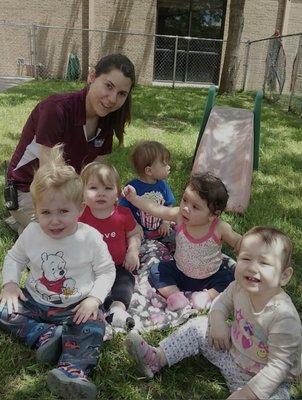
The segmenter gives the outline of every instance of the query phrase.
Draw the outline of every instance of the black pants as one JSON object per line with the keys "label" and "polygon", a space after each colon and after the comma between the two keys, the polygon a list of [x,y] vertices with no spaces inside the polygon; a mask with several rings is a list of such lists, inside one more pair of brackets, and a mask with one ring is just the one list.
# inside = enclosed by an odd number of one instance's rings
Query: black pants
{"label": "black pants", "polygon": [[104,304],[105,310],[108,310],[111,305],[114,301],[119,301],[123,303],[128,310],[134,290],[135,283],[135,279],[132,273],[128,271],[122,266],[116,266],[116,278],[110,293],[105,299]]}

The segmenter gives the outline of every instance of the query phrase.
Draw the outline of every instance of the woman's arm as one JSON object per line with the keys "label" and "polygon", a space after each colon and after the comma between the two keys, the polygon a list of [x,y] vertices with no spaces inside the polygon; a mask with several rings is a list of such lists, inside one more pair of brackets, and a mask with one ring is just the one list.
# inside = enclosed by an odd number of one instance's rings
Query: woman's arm
{"label": "woman's arm", "polygon": [[137,195],[135,188],[130,185],[128,185],[124,188],[123,193],[124,197],[136,207],[143,211],[148,213],[154,216],[165,220],[177,222],[179,211],[179,207],[169,207],[160,205],[152,200],[146,199],[142,197]]}

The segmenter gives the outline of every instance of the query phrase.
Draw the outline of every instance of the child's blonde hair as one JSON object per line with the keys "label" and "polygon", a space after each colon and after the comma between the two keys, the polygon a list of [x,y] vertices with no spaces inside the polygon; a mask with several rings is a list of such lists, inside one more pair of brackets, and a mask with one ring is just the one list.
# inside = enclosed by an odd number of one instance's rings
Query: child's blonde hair
{"label": "child's blonde hair", "polygon": [[83,184],[81,178],[72,166],[66,165],[63,155],[63,145],[59,144],[50,149],[50,156],[49,161],[44,164],[35,172],[33,180],[30,186],[30,191],[34,206],[36,207],[43,194],[47,191],[51,190],[60,191],[67,199],[75,204],[79,208],[81,207],[83,200]]}
{"label": "child's blonde hair", "polygon": [[109,186],[115,186],[117,189],[118,196],[122,195],[121,194],[121,187],[120,178],[118,173],[114,166],[95,161],[85,166],[81,173],[81,177],[85,188],[86,187],[91,176],[95,176],[104,186],[108,185]]}
{"label": "child's blonde hair", "polygon": [[161,162],[168,163],[171,156],[169,150],[162,144],[156,141],[142,141],[135,147],[131,155],[131,160],[134,168],[139,175],[144,174],[146,166],[151,166],[155,161],[160,160]]}
{"label": "child's blonde hair", "polygon": [[282,264],[283,270],[291,266],[292,247],[292,243],[288,236],[278,229],[273,227],[261,226],[255,226],[245,233],[241,239],[241,243],[247,237],[252,235],[256,235],[260,237],[263,242],[269,246],[271,246],[279,241],[281,242],[283,247],[282,250]]}

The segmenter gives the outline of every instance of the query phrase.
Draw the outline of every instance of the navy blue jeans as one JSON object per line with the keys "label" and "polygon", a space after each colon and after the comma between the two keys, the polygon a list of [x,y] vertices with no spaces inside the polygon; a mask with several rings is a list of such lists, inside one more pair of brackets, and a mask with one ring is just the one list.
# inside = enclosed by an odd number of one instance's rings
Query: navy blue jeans
{"label": "navy blue jeans", "polygon": [[157,289],[163,288],[169,286],[176,285],[181,291],[200,291],[213,288],[220,293],[234,280],[234,271],[224,264],[224,260],[222,263],[218,271],[209,277],[202,279],[195,279],[187,276],[177,268],[175,260],[167,262],[161,262],[151,266],[148,278],[151,285]]}
{"label": "navy blue jeans", "polygon": [[105,331],[104,315],[100,308],[97,320],[90,319],[85,323],[77,325],[73,322],[74,312],[71,311],[77,304],[65,308],[51,307],[37,303],[30,295],[26,289],[22,289],[24,295],[28,301],[19,300],[18,312],[8,315],[6,306],[0,313],[0,328],[5,331],[13,334],[20,338],[29,346],[34,347],[39,337],[49,329],[50,325],[54,324],[63,326],[62,341],[62,352],[58,364],[68,363],[77,368],[81,369],[87,374],[96,366],[102,344]]}

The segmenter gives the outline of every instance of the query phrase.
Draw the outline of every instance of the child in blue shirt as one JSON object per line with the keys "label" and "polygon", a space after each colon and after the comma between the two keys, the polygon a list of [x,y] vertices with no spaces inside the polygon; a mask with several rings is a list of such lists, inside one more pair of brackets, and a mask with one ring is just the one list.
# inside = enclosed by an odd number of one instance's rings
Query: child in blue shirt
{"label": "child in blue shirt", "polygon": [[[156,141],[141,141],[135,148],[131,156],[131,160],[134,168],[139,177],[132,180],[127,183],[134,187],[138,195],[152,200],[160,205],[173,206],[175,202],[174,196],[166,180],[170,172],[170,153],[168,149],[160,143]],[[169,222],[160,219],[142,211],[137,208],[124,198],[120,200],[120,204],[129,208],[132,212],[137,222],[142,226],[145,239],[163,239],[168,237],[171,232],[171,227]]]}

